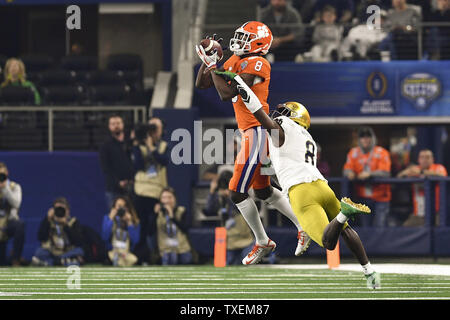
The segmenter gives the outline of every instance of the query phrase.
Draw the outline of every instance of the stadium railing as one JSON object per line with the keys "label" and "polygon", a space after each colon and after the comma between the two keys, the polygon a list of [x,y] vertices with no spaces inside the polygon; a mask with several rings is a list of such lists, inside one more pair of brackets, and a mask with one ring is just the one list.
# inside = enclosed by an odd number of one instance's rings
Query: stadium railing
{"label": "stadium railing", "polygon": [[[30,120],[31,124],[28,125],[28,129],[33,129],[38,133],[47,132],[47,147],[48,151],[54,151],[55,131],[55,126],[67,125],[68,126],[73,125],[73,119],[78,119],[80,128],[88,130],[87,126],[89,121],[85,120],[85,114],[94,113],[101,116],[101,122],[97,121],[93,126],[102,127],[106,127],[106,120],[105,115],[113,113],[121,114],[125,113],[129,119],[133,124],[144,122],[147,118],[147,106],[5,106],[0,107],[1,123],[0,128],[1,136],[9,135],[8,140],[13,140],[15,131],[21,128],[24,120]],[[69,113],[75,117],[69,118],[62,117],[56,118],[59,113]],[[22,114],[24,118],[17,117],[8,124],[12,114]],[[7,134],[2,132],[6,126],[9,129]],[[45,114],[47,117],[38,117],[37,114]],[[19,141],[21,145],[26,145],[26,141]],[[25,147],[25,149],[33,149],[33,145],[29,148]],[[44,126],[42,122],[46,123]],[[22,149],[19,147],[16,149]]]}

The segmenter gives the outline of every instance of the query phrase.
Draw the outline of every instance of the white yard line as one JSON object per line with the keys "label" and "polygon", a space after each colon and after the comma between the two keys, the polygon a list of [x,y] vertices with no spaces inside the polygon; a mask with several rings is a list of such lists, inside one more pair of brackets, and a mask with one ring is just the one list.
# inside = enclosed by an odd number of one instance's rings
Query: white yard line
{"label": "white yard line", "polygon": [[[373,264],[373,268],[380,273],[410,274],[423,275],[429,275],[450,276],[450,265],[424,264],[406,264],[384,263],[378,264]],[[293,269],[301,270],[302,269],[328,269],[328,265],[308,265],[264,265],[264,267],[270,268]],[[361,265],[357,264],[342,264],[334,270],[345,271],[356,271],[361,272],[362,270]]]}

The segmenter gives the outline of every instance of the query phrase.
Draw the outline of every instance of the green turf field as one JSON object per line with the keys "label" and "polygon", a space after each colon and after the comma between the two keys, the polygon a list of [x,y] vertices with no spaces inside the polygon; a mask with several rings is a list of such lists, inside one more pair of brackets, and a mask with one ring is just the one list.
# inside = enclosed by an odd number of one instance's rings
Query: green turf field
{"label": "green turf field", "polygon": [[302,265],[300,269],[287,265],[277,266],[260,265],[251,267],[241,266],[218,268],[211,266],[183,266],[165,267],[159,266],[126,268],[100,267],[80,267],[79,288],[66,269],[61,267],[47,268],[24,267],[20,268],[0,268],[0,299],[158,299],[335,299],[450,299],[450,275],[438,275],[382,273],[382,288],[375,291],[367,289],[362,273],[358,271],[330,270],[316,265],[312,266]]}

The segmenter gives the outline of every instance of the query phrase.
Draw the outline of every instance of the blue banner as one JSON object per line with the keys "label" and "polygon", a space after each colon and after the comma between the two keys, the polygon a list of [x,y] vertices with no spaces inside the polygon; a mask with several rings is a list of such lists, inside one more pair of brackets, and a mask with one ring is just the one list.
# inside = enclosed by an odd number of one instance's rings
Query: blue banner
{"label": "blue banner", "polygon": [[[312,116],[338,117],[343,116],[450,116],[450,61],[398,61],[386,63],[386,62],[371,62],[310,63],[301,64],[285,63],[276,63],[272,65],[270,91],[268,100],[271,108],[282,102],[291,100],[300,102],[307,106]],[[198,106],[202,117],[234,117],[231,102],[221,102],[214,88],[204,90],[195,90],[194,105]]]}

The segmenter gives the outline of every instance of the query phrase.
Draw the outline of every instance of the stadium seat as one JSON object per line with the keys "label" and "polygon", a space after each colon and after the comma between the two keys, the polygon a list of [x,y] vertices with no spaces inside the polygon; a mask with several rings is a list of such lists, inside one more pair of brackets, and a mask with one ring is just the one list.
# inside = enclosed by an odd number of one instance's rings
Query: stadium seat
{"label": "stadium seat", "polygon": [[34,93],[31,89],[27,87],[15,86],[7,86],[0,89],[0,100],[2,105],[22,106],[27,105],[34,105]]}
{"label": "stadium seat", "polygon": [[127,85],[100,85],[96,86],[90,87],[90,102],[97,105],[125,105],[130,104],[130,87]]}
{"label": "stadium seat", "polygon": [[82,56],[72,55],[70,56],[66,56],[61,59],[61,68],[67,70],[79,72],[80,71],[93,71],[98,69],[98,64],[97,57],[93,56]]}
{"label": "stadium seat", "polygon": [[123,74],[123,73],[115,71],[107,70],[96,70],[98,71],[88,72],[86,75],[86,82],[87,84],[95,86],[100,85],[123,85],[125,84],[125,80]]}
{"label": "stadium seat", "polygon": [[57,86],[51,86],[42,88],[43,97],[46,104],[53,105],[80,105],[84,103],[86,98],[84,87],[76,85],[61,86]]}
{"label": "stadium seat", "polygon": [[36,73],[51,69],[54,65],[54,60],[50,56],[42,55],[22,55],[21,58],[25,65],[27,73]]}
{"label": "stadium seat", "polygon": [[91,72],[98,70],[98,58],[94,56],[78,56],[74,55],[72,56],[66,56],[62,58],[60,67],[65,70],[72,71],[76,72],[76,80],[78,84],[85,84]]}
{"label": "stadium seat", "polygon": [[108,56],[107,61],[107,70],[116,71],[121,73],[126,83],[130,86],[133,91],[137,91],[142,90],[143,86],[143,61],[140,55],[134,54],[116,54]]}
{"label": "stadium seat", "polygon": [[138,71],[142,72],[143,68],[143,62],[141,56],[136,54],[112,54],[107,57],[107,70],[124,71]]}
{"label": "stadium seat", "polygon": [[42,73],[41,74],[37,83],[40,86],[45,86],[43,87],[49,86],[70,85],[74,85],[76,81],[76,72],[74,71],[55,69],[57,70],[49,70]]}
{"label": "stadium seat", "polygon": [[82,127],[64,127],[66,128],[59,127],[55,127],[53,133],[53,146],[55,150],[77,150],[81,149],[84,150],[89,149],[90,145],[90,134],[89,130]]}
{"label": "stadium seat", "polygon": [[5,127],[0,130],[0,149],[5,150],[38,150],[47,149],[45,141],[44,143],[43,133],[40,129],[32,128]]}

